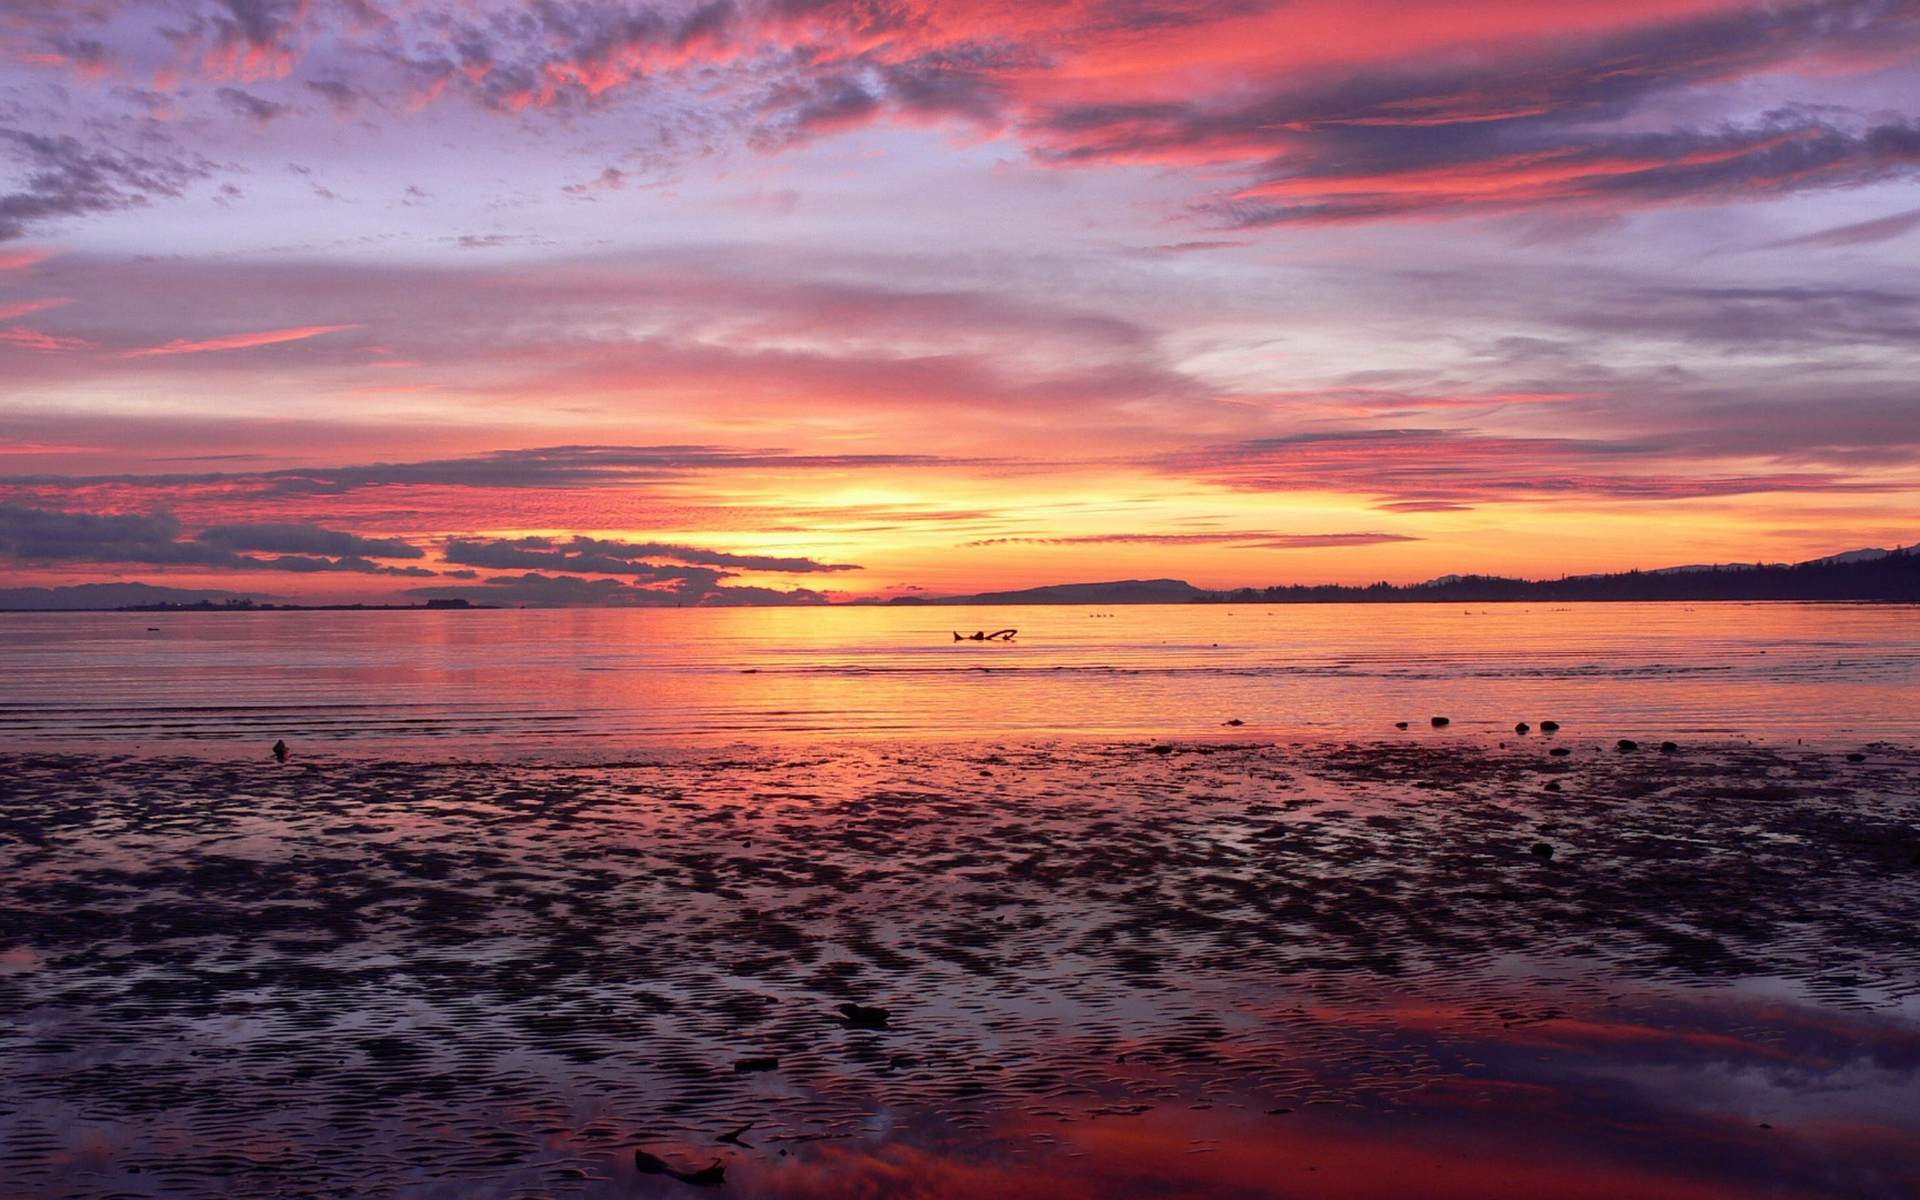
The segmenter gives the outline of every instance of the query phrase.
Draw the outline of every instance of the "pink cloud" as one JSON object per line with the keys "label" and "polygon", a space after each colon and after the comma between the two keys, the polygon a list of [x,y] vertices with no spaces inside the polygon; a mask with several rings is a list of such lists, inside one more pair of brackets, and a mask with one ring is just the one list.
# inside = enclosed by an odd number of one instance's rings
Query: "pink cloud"
{"label": "pink cloud", "polygon": [[11,320],[38,311],[70,304],[76,302],[71,298],[57,298],[44,300],[24,302],[8,305],[0,305],[0,320]]}
{"label": "pink cloud", "polygon": [[162,346],[124,352],[118,357],[131,358],[237,350],[303,340],[339,331],[360,328],[358,324],[304,327],[237,335],[200,341],[175,340]]}
{"label": "pink cloud", "polygon": [[0,251],[0,272],[22,269],[36,265],[52,257],[48,251],[39,250]]}
{"label": "pink cloud", "polygon": [[17,327],[0,331],[0,344],[12,345],[43,352],[56,352],[92,349],[94,344],[82,339],[56,336],[39,331]]}

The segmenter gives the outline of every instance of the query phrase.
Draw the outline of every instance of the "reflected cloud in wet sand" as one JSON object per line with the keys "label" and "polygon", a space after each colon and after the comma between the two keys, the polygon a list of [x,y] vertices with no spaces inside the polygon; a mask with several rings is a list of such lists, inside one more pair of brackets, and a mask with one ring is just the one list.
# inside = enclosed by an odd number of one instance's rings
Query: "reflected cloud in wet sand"
{"label": "reflected cloud in wet sand", "polygon": [[1439,1197],[1904,1198],[1920,1193],[1911,1147],[1920,1135],[1920,924],[1914,911],[1913,752],[1882,746],[1872,756],[1731,744],[1666,755],[1390,742],[1366,744],[867,745],[550,766],[293,757],[249,760],[0,755],[1,1171],[22,1200],[79,1194],[669,1197],[723,1176],[728,1194],[782,1200],[819,1197]]}

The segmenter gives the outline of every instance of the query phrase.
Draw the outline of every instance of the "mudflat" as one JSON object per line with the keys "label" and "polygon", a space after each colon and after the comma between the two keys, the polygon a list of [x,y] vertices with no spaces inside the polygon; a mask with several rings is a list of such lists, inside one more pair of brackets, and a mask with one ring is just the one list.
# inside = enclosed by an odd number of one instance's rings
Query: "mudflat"
{"label": "mudflat", "polygon": [[1655,748],[1539,738],[1485,743],[862,745],[555,766],[308,757],[240,763],[181,757],[0,755],[0,1168],[10,1195],[455,1196],[967,1196],[1916,1196],[1920,1184],[1920,751],[1882,744],[1844,753],[1739,744]]}

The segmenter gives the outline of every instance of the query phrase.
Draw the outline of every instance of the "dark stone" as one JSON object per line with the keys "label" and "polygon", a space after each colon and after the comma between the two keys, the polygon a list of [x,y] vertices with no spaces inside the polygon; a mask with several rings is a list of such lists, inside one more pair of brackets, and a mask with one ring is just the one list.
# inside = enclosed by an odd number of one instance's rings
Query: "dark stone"
{"label": "dark stone", "polygon": [[1244,725],[1244,721],[1238,718],[1234,718],[1224,722],[1224,725],[1229,726],[1240,726]]}
{"label": "dark stone", "polygon": [[648,1174],[671,1174],[672,1170],[666,1162],[642,1149],[635,1149],[635,1166],[640,1172]]}
{"label": "dark stone", "polygon": [[891,1015],[890,1010],[880,1007],[862,1005],[854,1003],[847,1003],[839,1005],[837,1010],[842,1013],[848,1026],[854,1028],[879,1029],[885,1028]]}
{"label": "dark stone", "polygon": [[679,1172],[663,1160],[642,1149],[636,1149],[635,1154],[635,1166],[641,1173],[665,1175],[680,1182],[699,1187],[710,1187],[721,1186],[724,1182],[724,1167],[718,1158],[709,1166],[695,1172]]}
{"label": "dark stone", "polygon": [[1529,851],[1532,855],[1545,861],[1551,861],[1555,852],[1553,847],[1549,843],[1540,842],[1532,845]]}
{"label": "dark stone", "polygon": [[1544,790],[1550,792],[1557,792],[1561,791],[1561,786],[1557,781],[1546,783]]}
{"label": "dark stone", "polygon": [[1676,742],[1670,741],[1663,741],[1660,746],[1661,752],[1670,754],[1677,752],[1679,748]]}
{"label": "dark stone", "polygon": [[1542,732],[1549,733],[1557,732],[1560,728],[1559,722],[1550,720],[1540,722],[1540,728]]}
{"label": "dark stone", "polygon": [[780,1060],[776,1057],[767,1056],[746,1058],[734,1061],[733,1068],[736,1073],[751,1073],[778,1070]]}
{"label": "dark stone", "polygon": [[1430,719],[1431,726],[1435,728],[1441,728],[1450,725],[1450,719],[1442,716],[1435,716]]}
{"label": "dark stone", "polygon": [[1173,748],[1167,745],[1157,745],[1150,748],[1150,752],[1155,754],[1166,755],[1171,753]]}
{"label": "dark stone", "polygon": [[1406,721],[1395,722],[1395,727],[1399,729],[1404,730],[1409,728],[1410,723]]}
{"label": "dark stone", "polygon": [[1514,733],[1524,735],[1531,732],[1531,726],[1525,722],[1520,722],[1514,726]]}
{"label": "dark stone", "polygon": [[289,750],[284,740],[277,740],[271,748],[271,753],[278,761],[285,762],[289,755]]}
{"label": "dark stone", "polygon": [[1620,739],[1617,743],[1617,749],[1622,752],[1634,751],[1638,749],[1638,743],[1630,739]]}
{"label": "dark stone", "polygon": [[1564,747],[1556,747],[1549,751],[1550,755],[1556,757],[1565,757],[1571,755],[1571,749]]}
{"label": "dark stone", "polygon": [[1845,759],[1849,762],[1864,762],[1866,757],[1864,754],[1855,752],[1847,754]]}

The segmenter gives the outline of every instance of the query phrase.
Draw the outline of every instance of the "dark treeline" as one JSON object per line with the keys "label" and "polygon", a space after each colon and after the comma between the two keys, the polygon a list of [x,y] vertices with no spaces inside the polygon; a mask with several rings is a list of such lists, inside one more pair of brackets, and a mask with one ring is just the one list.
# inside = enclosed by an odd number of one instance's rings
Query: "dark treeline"
{"label": "dark treeline", "polygon": [[1920,602],[1920,546],[1874,559],[1850,562],[1716,567],[1674,572],[1638,572],[1535,581],[1486,576],[1466,576],[1405,586],[1380,583],[1365,586],[1301,585],[1238,589],[1195,597],[1199,603],[1430,602],[1729,600],[1870,601]]}

